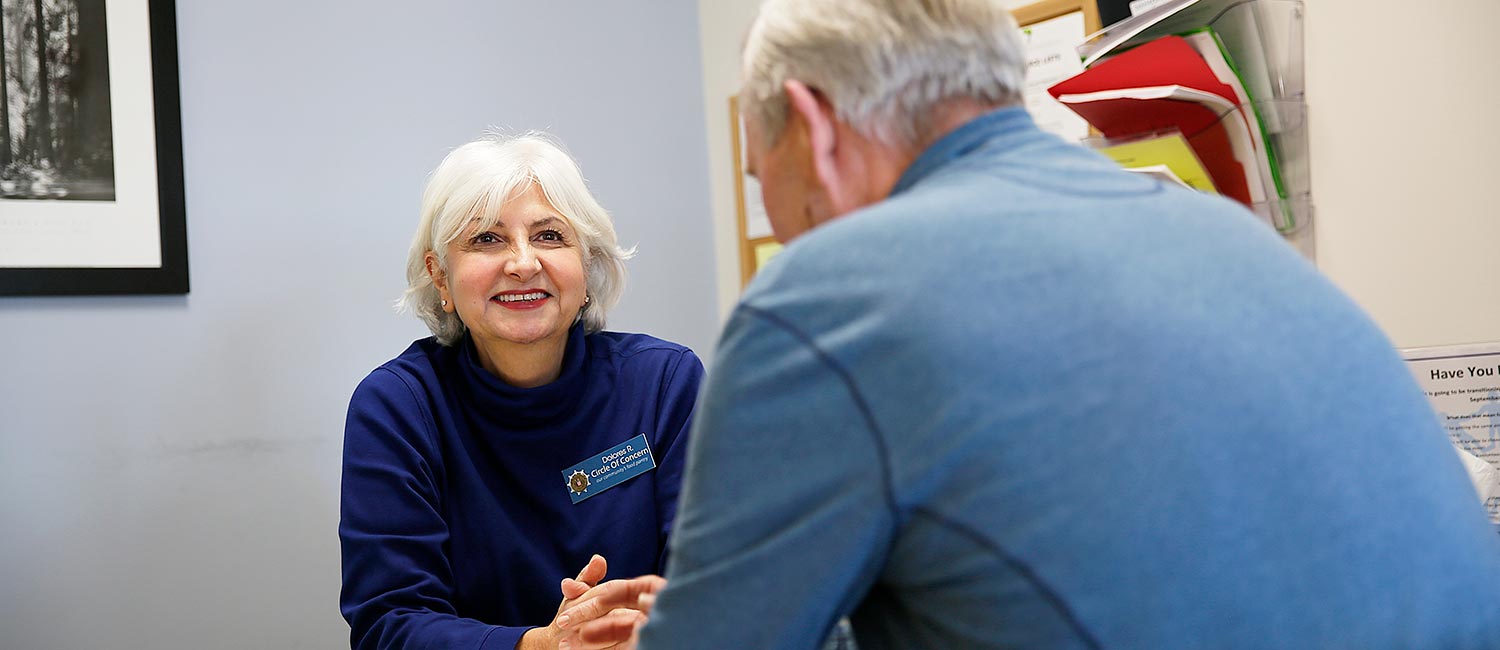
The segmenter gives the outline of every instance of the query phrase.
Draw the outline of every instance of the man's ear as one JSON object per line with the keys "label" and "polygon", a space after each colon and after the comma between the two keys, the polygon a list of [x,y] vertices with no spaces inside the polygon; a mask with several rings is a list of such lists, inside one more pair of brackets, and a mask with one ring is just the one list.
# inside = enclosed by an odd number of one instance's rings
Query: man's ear
{"label": "man's ear", "polygon": [[838,148],[840,144],[834,109],[821,93],[796,80],[786,80],[784,86],[790,108],[805,124],[814,173],[830,195],[839,195],[843,188],[837,162]]}
{"label": "man's ear", "polygon": [[442,269],[435,254],[430,251],[425,254],[424,259],[426,270],[435,287],[439,291],[442,311],[451,313],[457,309],[451,297],[446,282],[446,274]]}

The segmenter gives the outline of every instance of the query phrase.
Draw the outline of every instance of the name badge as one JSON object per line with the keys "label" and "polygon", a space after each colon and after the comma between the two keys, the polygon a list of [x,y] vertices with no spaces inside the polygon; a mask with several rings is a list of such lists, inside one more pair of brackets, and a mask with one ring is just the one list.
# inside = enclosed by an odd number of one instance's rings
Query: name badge
{"label": "name badge", "polygon": [[562,471],[571,500],[575,504],[655,468],[655,463],[644,433]]}

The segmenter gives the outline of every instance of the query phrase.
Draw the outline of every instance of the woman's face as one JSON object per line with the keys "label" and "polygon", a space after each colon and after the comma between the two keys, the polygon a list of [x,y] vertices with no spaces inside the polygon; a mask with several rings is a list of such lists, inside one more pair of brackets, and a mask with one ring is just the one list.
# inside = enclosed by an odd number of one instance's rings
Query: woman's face
{"label": "woman's face", "polygon": [[585,301],[586,287],[582,250],[573,227],[547,200],[539,185],[532,186],[503,205],[497,225],[483,231],[472,225],[449,246],[447,276],[437,283],[442,298],[448,301],[447,310],[455,310],[483,353],[496,353],[513,346],[523,346],[546,342],[564,349],[568,332]]}

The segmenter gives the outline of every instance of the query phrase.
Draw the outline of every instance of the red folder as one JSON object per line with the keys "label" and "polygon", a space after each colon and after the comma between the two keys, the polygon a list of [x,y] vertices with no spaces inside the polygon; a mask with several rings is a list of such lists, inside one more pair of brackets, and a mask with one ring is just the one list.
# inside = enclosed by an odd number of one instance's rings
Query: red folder
{"label": "red folder", "polygon": [[[1049,93],[1089,122],[1110,139],[1176,129],[1185,136],[1222,194],[1248,205],[1265,198],[1255,163],[1253,144],[1242,115],[1232,109],[1238,102],[1233,88],[1219,81],[1208,64],[1182,37],[1164,37],[1119,54],[1049,88]],[[1173,87],[1212,95],[1201,102],[1181,98],[1194,92],[1160,93]],[[1133,89],[1151,92],[1133,93],[1143,98],[1121,97]]]}
{"label": "red folder", "polygon": [[1105,60],[1077,75],[1050,88],[1049,92],[1055,97],[1062,94],[1078,94],[1122,88],[1177,85],[1217,94],[1233,104],[1237,102],[1234,90],[1219,80],[1203,57],[1181,36],[1167,36],[1152,41]]}

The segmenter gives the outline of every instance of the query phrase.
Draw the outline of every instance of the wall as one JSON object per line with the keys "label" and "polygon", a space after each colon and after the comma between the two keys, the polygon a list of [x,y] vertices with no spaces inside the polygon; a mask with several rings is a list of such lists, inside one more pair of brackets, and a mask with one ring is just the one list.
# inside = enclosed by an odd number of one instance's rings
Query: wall
{"label": "wall", "polygon": [[551,129],[570,145],[626,243],[640,246],[629,287],[611,328],[651,332],[708,351],[717,330],[695,3],[688,0],[640,3],[431,2],[342,3],[271,0],[255,3],[178,2],[192,294],[185,297],[0,299],[0,647],[39,650],[68,648],[276,650],[347,647],[347,628],[338,614],[337,502],[343,414],[356,381],[426,331],[389,308],[403,286],[403,264],[424,176],[448,150],[492,126]]}
{"label": "wall", "polygon": [[[1500,131],[1491,126],[1494,107],[1500,104],[1500,61],[1486,47],[1500,19],[1500,2],[1471,0],[1433,0],[1419,5],[1408,0],[1307,0],[1304,35],[1312,184],[1317,213],[1310,238],[1304,232],[1295,243],[1302,250],[1315,250],[1318,266],[1368,311],[1400,348],[1500,340],[1500,300],[1495,300],[1500,273],[1500,224],[1492,194],[1499,165]],[[722,314],[727,312],[738,289],[731,161],[725,99],[738,88],[737,51],[759,4],[758,0],[700,0],[704,78]],[[1030,4],[1025,0],[1001,0],[1010,8]]]}
{"label": "wall", "polygon": [[1401,0],[1309,0],[1306,12],[1306,49],[1312,179],[1317,206],[1316,237],[1318,265],[1369,311],[1400,348],[1500,340],[1500,224],[1494,200],[1500,133],[1493,126],[1493,112],[1500,103],[1500,62],[1491,51],[1492,32],[1500,22],[1500,4],[1489,0],[1431,0],[1420,4]]}
{"label": "wall", "polygon": [[706,117],[707,143],[716,261],[716,274],[719,314],[726,319],[741,292],[737,216],[736,212],[731,121],[729,114],[729,98],[738,92],[740,83],[739,55],[745,34],[757,13],[760,0],[698,0],[701,46],[703,105]]}

